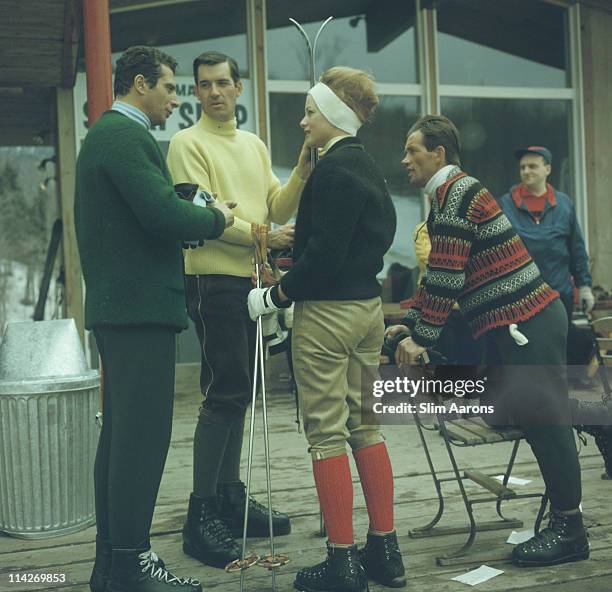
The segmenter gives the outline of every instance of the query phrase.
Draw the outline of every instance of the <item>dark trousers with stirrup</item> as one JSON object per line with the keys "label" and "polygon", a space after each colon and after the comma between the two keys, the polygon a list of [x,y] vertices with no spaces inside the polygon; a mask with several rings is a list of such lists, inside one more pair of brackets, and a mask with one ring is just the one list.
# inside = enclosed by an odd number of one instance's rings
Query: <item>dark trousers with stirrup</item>
{"label": "dark trousers with stirrup", "polygon": [[505,326],[490,332],[487,337],[487,355],[493,366],[488,387],[492,389],[496,409],[495,418],[484,417],[489,423],[498,424],[514,423],[522,428],[538,462],[552,507],[561,511],[577,508],[581,499],[581,475],[570,415],[566,370],[567,316],[561,300],[556,300],[534,316],[518,325],[518,330],[528,338],[528,344],[519,347]]}
{"label": "dark trousers with stirrup", "polygon": [[247,297],[252,287],[251,278],[222,275],[187,275],[186,280],[187,304],[189,316],[193,320],[202,348],[200,385],[204,398],[201,414],[211,423],[233,420],[240,414],[244,415],[250,401],[255,345],[256,325],[248,316]]}
{"label": "dark trousers with stirrup", "polygon": [[107,326],[94,330],[102,362],[104,387],[103,424],[99,441],[94,470],[96,517],[99,537],[109,540],[113,549],[133,549],[147,547],[155,504],[170,442],[172,423],[175,364],[175,328],[160,326]]}
{"label": "dark trousers with stirrup", "polygon": [[250,278],[224,275],[187,275],[186,282],[188,313],[194,323],[201,346],[200,388],[204,398],[200,411],[194,442],[194,492],[199,496],[208,497],[216,494],[217,482],[238,481],[245,413],[250,401],[255,347],[256,325],[248,316],[247,297],[252,285]]}

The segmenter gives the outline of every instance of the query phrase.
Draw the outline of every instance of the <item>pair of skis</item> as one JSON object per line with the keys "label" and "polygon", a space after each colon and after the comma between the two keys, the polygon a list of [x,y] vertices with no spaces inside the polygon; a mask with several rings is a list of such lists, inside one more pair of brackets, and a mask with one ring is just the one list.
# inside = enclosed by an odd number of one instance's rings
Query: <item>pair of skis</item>
{"label": "pair of skis", "polygon": [[[276,591],[276,572],[278,568],[288,563],[290,559],[287,555],[275,553],[271,491],[271,467],[265,378],[265,348],[261,317],[258,317],[257,324],[249,435],[244,518],[241,558],[229,564],[225,570],[230,572],[241,571],[240,592],[244,592],[245,582],[245,571],[255,564],[270,569],[272,577],[272,589]],[[248,554],[246,549],[251,479],[254,444],[255,408],[258,386],[260,386],[262,405],[265,465],[266,473],[269,538],[269,555],[263,556]],[[255,248],[255,273],[256,287],[261,289],[267,254],[267,226],[253,224],[251,229]],[[297,28],[305,40],[309,58],[309,75],[311,88],[315,83],[315,67],[316,47],[320,34],[333,17],[329,17],[320,26],[312,43],[302,25],[293,18],[289,19]],[[318,155],[316,148],[311,148],[311,170],[315,167]]]}

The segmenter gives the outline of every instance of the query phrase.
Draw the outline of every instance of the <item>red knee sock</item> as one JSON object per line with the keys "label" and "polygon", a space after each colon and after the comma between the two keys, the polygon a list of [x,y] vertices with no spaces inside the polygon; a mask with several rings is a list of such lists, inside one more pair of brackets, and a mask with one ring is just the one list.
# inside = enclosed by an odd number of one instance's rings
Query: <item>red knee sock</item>
{"label": "red knee sock", "polygon": [[393,503],[393,475],[390,461],[385,443],[380,443],[355,450],[353,452],[359,475],[366,503],[371,529],[382,532],[391,532],[394,528]]}
{"label": "red knee sock", "polygon": [[342,455],[320,460],[313,460],[313,472],[318,495],[330,543],[341,544],[354,544],[352,519],[353,503],[353,487],[347,454]]}

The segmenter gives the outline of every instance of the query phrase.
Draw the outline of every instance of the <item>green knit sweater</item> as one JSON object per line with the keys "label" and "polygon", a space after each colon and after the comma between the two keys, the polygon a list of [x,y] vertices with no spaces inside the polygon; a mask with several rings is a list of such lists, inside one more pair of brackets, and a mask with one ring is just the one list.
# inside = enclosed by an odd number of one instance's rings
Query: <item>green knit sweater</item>
{"label": "green knit sweater", "polygon": [[188,326],[185,303],[181,241],[217,238],[222,234],[225,224],[223,213],[215,209],[204,209],[177,198],[164,158],[153,136],[141,125],[117,112],[107,110],[94,125],[86,136],[77,161],[75,204],[75,226],[86,288],[85,325],[87,329],[110,325],[137,325],[150,324],[168,326],[180,330]]}

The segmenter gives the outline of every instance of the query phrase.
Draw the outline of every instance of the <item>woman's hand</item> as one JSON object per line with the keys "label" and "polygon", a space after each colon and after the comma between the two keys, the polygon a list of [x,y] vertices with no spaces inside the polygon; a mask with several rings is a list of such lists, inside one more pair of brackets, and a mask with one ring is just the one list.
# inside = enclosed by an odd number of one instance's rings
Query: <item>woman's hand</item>
{"label": "woman's hand", "polygon": [[[260,265],[259,272],[259,276],[261,287],[269,287],[274,285],[280,280],[276,276],[275,272],[267,261]],[[253,287],[257,286],[257,273],[255,269],[253,269],[251,277]],[[252,260],[253,265],[255,265],[254,260]]]}
{"label": "woman's hand", "polygon": [[307,144],[305,140],[300,152],[297,163],[296,168],[298,174],[303,181],[306,181],[310,175],[311,171],[311,148]]}

